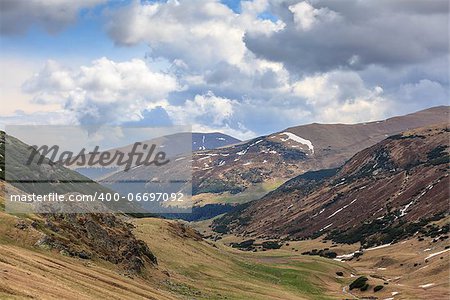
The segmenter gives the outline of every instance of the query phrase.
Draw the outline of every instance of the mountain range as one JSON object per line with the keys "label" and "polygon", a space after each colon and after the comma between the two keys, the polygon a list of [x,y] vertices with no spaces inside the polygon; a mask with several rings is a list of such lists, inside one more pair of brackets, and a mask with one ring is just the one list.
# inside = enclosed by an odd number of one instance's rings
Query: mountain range
{"label": "mountain range", "polygon": [[[368,247],[395,242],[411,236],[419,230],[426,232],[425,226],[432,222],[445,218],[450,212],[448,182],[450,157],[449,152],[450,131],[447,122],[445,124],[421,128],[391,136],[376,144],[357,153],[341,167],[307,172],[292,179],[261,199],[242,205],[233,212],[214,221],[215,230],[221,232],[231,232],[252,237],[263,237],[269,239],[302,239],[323,236],[336,242],[345,243],[361,242],[363,247]],[[442,235],[448,233],[449,225],[439,228],[431,228]]]}
{"label": "mountain range", "polygon": [[[7,194],[0,196],[0,247],[2,251],[0,285],[0,298],[37,298],[92,299],[106,297],[113,299],[336,299],[350,298],[383,299],[447,299],[449,295],[448,276],[449,252],[449,144],[448,107],[437,107],[406,116],[366,124],[342,125],[313,124],[290,128],[270,135],[214,149],[194,151],[192,162],[194,168],[193,179],[198,195],[214,203],[197,206],[189,220],[216,217],[200,222],[185,222],[145,216],[103,213],[10,214],[4,211]],[[103,186],[54,162],[46,161],[45,166],[33,165],[25,169],[19,168],[31,149],[19,140],[1,133],[0,148],[0,190],[21,193],[31,192],[21,179],[32,182],[43,178],[50,181],[46,189],[55,189],[62,193],[82,193],[108,190]],[[15,149],[9,162],[20,171],[11,183],[5,181],[5,142]],[[118,171],[115,176],[128,176],[134,172],[129,173]],[[74,188],[67,190],[58,178]],[[145,168],[139,168],[141,176],[145,175]],[[214,187],[211,182],[221,189],[202,189]],[[74,185],[77,180],[87,185]],[[238,199],[246,203],[232,203]]]}

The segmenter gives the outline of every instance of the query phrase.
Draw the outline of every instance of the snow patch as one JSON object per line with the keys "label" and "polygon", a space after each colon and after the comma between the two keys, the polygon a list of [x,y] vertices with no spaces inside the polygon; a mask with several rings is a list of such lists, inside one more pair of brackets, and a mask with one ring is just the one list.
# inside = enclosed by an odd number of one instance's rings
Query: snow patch
{"label": "snow patch", "polygon": [[348,204],[339,209],[327,218],[328,219],[332,217],[341,211],[345,209],[350,205],[354,203],[357,199],[355,199]]}
{"label": "snow patch", "polygon": [[435,285],[435,283],[427,283],[429,284],[419,285],[420,288],[427,288],[431,287]]}
{"label": "snow patch", "polygon": [[236,153],[237,155],[241,156],[245,154],[246,154],[246,153],[248,149],[245,149]]}
{"label": "snow patch", "polygon": [[389,244],[386,244],[370,248],[364,250],[367,251],[375,250],[387,247],[391,245],[391,243],[387,243]]}
{"label": "snow patch", "polygon": [[278,134],[281,135],[285,135],[288,137],[285,139],[280,139],[284,142],[290,139],[296,142],[306,145],[311,152],[312,153],[314,153],[314,147],[311,141],[298,136],[290,132],[286,132],[288,131]]}
{"label": "snow patch", "polygon": [[326,226],[319,230],[320,231],[322,231],[328,228],[334,224],[332,223],[330,223],[330,224]]}
{"label": "snow patch", "polygon": [[425,260],[429,259],[440,254],[444,253],[448,251],[450,251],[450,247],[449,249],[447,249],[431,254],[426,257]]}

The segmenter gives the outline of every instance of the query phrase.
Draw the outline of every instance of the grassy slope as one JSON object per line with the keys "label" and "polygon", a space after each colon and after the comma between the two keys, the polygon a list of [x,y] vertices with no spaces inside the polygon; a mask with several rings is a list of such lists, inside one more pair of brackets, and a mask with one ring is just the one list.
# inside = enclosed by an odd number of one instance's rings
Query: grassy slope
{"label": "grassy slope", "polygon": [[[176,222],[158,219],[135,219],[137,237],[146,241],[159,260],[157,269],[151,268],[141,277],[130,278],[123,276],[115,266],[100,260],[81,260],[34,247],[34,242],[40,237],[40,233],[31,229],[21,230],[15,227],[20,218],[0,212],[0,299],[22,299],[30,297],[49,299],[97,299],[107,297],[111,299],[331,299],[353,298],[343,288],[355,279],[352,274],[368,276],[371,287],[388,282],[379,293],[351,291],[358,297],[374,295],[382,299],[392,297],[392,292],[398,292],[394,299],[449,299],[448,271],[450,251],[436,256],[425,262],[426,256],[443,250],[449,241],[432,242],[429,237],[422,242],[413,239],[384,248],[365,252],[359,260],[344,263],[322,258],[300,255],[302,251],[332,247],[331,243],[323,243],[319,240],[290,242],[289,246],[284,245],[280,250],[253,253],[231,249],[225,245],[237,238],[230,236],[215,243],[198,240],[193,230],[181,228]],[[359,245],[340,245],[332,249],[340,255],[358,250]],[[344,277],[335,276],[336,271],[343,271]],[[432,287],[423,288],[419,285],[434,283]]]}
{"label": "grassy slope", "polygon": [[233,250],[219,243],[215,246],[207,242],[199,240],[193,231],[183,229],[176,222],[157,219],[136,219],[135,235],[146,242],[158,258],[159,264],[157,268],[149,267],[143,276],[131,278],[120,275],[121,271],[115,265],[99,260],[85,260],[65,256],[57,252],[38,248],[32,245],[41,237],[41,233],[30,227],[24,230],[15,227],[23,217],[29,222],[34,218],[40,218],[34,215],[12,216],[0,210],[0,299],[21,299],[33,297],[48,299],[98,299],[106,297],[110,299],[273,299],[335,299],[339,297],[331,291],[340,291],[342,283],[334,275],[336,271],[345,269],[341,263],[320,258],[301,257],[297,253],[293,255],[285,251],[272,251],[253,253],[247,253]]}
{"label": "grassy slope", "polygon": [[334,294],[329,291],[341,291],[344,281],[335,276],[336,271],[351,269],[338,262],[318,257],[305,257],[287,250],[270,251],[253,253],[236,250],[232,250],[221,243],[216,243],[216,246],[190,238],[181,238],[172,227],[172,221],[153,219],[141,219],[136,221],[137,225],[135,232],[138,238],[147,242],[149,246],[158,258],[160,268],[165,269],[169,273],[172,284],[167,285],[175,291],[197,299],[328,299],[339,298],[339,293]]}
{"label": "grassy slope", "polygon": [[267,181],[262,183],[258,183],[251,186],[244,191],[240,193],[236,194],[231,194],[228,192],[218,194],[210,193],[204,193],[193,196],[194,204],[201,206],[206,204],[229,203],[238,203],[240,204],[259,199],[265,195],[269,192],[274,190],[283,184],[286,180],[278,179]]}
{"label": "grassy slope", "polygon": [[[32,246],[42,236],[39,232],[31,228],[23,230],[16,228],[16,224],[20,221],[20,217],[9,215],[0,210],[0,299],[21,299],[30,298],[53,299],[100,299],[106,297],[110,299],[176,299],[171,293],[164,291],[158,291],[156,283],[140,278],[131,279],[119,274],[117,268],[113,265],[100,260],[84,260],[67,257],[57,253]],[[27,216],[33,218],[39,218],[35,216]],[[0,203],[4,200],[0,198]]]}
{"label": "grassy slope", "polygon": [[50,299],[97,299],[107,297],[111,299],[262,299],[331,299],[337,297],[326,297],[327,289],[339,289],[339,282],[333,277],[334,271],[343,269],[338,262],[312,258],[303,259],[283,255],[281,251],[262,253],[231,253],[222,246],[216,248],[206,243],[187,237],[181,237],[179,232],[174,232],[169,221],[150,219],[137,220],[137,236],[146,240],[159,259],[158,269],[149,269],[143,277],[128,278],[119,274],[115,266],[98,260],[84,260],[67,257],[60,254],[33,247],[33,242],[39,238],[39,233],[15,228],[18,218],[0,212],[0,233],[2,237],[0,244],[1,257],[0,262],[0,299],[21,299],[31,297]]}

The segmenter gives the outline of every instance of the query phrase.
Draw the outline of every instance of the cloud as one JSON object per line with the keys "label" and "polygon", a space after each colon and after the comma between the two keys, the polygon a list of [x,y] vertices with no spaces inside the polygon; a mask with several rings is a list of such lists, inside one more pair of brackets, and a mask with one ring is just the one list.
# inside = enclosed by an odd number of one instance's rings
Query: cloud
{"label": "cloud", "polygon": [[310,107],[314,120],[326,123],[353,123],[381,119],[385,116],[391,105],[391,101],[383,95],[383,90],[381,86],[367,87],[362,79],[356,72],[348,71],[335,71],[327,73],[307,77],[293,84],[293,93],[299,97],[305,99],[306,104]]}
{"label": "cloud", "polygon": [[59,105],[60,109],[59,115],[65,117],[55,117],[55,113],[39,113],[31,116],[20,112],[12,116],[0,118],[1,122],[8,123],[39,124],[48,124],[50,118],[53,123],[90,125],[91,124],[112,124],[166,126],[171,124],[180,125],[192,125],[195,130],[219,131],[231,133],[242,138],[255,134],[233,118],[240,103],[236,100],[216,96],[211,92],[195,95],[190,99],[176,103],[171,103],[168,99],[171,93],[182,92],[182,88],[173,74],[166,73],[159,71],[153,71],[147,63],[139,59],[121,62],[115,62],[105,58],[94,60],[91,64],[73,69],[63,66],[54,61],[48,61],[44,68],[24,83],[22,89],[33,97],[33,102],[43,105]]}
{"label": "cloud", "polygon": [[47,1],[39,0],[29,0],[25,1],[19,0],[2,0],[0,3],[1,16],[0,21],[0,33],[4,35],[9,35],[22,34],[32,27],[37,26],[43,27],[46,31],[53,34],[58,32],[67,26],[75,22],[78,16],[79,10],[92,8],[98,5],[106,2],[106,0],[82,0],[78,1],[68,0]]}
{"label": "cloud", "polygon": [[0,129],[5,130],[6,125],[74,125],[78,123],[75,117],[71,112],[63,110],[59,110],[51,112],[41,111],[36,111],[32,113],[28,113],[21,111],[17,111],[12,114],[4,116],[0,116]]}
{"label": "cloud", "polygon": [[[34,106],[41,105],[45,110],[51,107],[72,116],[69,121],[85,124],[100,122],[104,123],[146,125],[192,124],[195,131],[221,131],[244,139],[259,134],[266,134],[292,126],[313,122],[352,123],[379,119],[424,108],[428,105],[448,104],[448,1],[437,0],[425,3],[417,0],[354,0],[342,1],[320,0],[257,0],[241,2],[239,9],[232,10],[218,0],[170,0],[166,1],[133,1],[109,7],[105,12],[107,33],[114,43],[126,51],[129,47],[149,45],[146,60],[138,59],[118,62],[105,58],[99,58],[86,65],[70,68],[50,60],[43,69],[23,84],[22,88],[32,99]],[[98,2],[93,0],[82,5],[75,1],[69,12]],[[25,120],[29,115],[19,113],[14,120]],[[30,17],[33,25],[47,26],[45,24]],[[26,21],[23,28],[30,26]]]}
{"label": "cloud", "polygon": [[42,104],[60,104],[65,110],[73,112],[80,123],[103,123],[120,122],[132,120],[144,110],[166,105],[168,94],[180,88],[175,78],[167,74],[151,70],[143,60],[138,59],[122,62],[115,62],[105,58],[100,58],[88,66],[82,66],[74,70],[66,68],[50,60],[43,69],[32,78],[25,82],[23,86],[24,91],[33,95],[33,101]]}
{"label": "cloud", "polygon": [[317,9],[307,2],[300,2],[290,6],[287,8],[292,12],[293,16],[293,20],[297,30],[304,31],[310,30],[316,23],[321,22],[331,21],[335,20],[338,16],[335,12],[332,11],[327,8],[321,8]]}
{"label": "cloud", "polygon": [[338,68],[360,70],[374,64],[395,68],[413,63],[424,62],[448,54],[448,0],[439,0],[428,2],[427,7],[418,1],[380,1],[376,0],[356,1],[310,0],[312,1],[275,1],[275,10],[285,24],[285,28],[266,36],[256,32],[247,32],[245,38],[246,47],[259,57],[282,63],[292,71],[301,74],[329,71]]}
{"label": "cloud", "polygon": [[211,91],[203,95],[196,95],[193,100],[188,100],[181,106],[169,106],[166,110],[173,121],[177,124],[209,124],[212,126],[222,126],[226,125],[233,115],[235,108],[239,103],[235,100],[215,96]]}
{"label": "cloud", "polygon": [[449,98],[450,100],[449,89],[439,82],[427,79],[423,79],[416,82],[403,84],[390,96],[397,100],[395,104],[398,106],[407,105],[410,110],[418,110],[426,108],[431,106],[435,106],[444,104],[448,105]]}
{"label": "cloud", "polygon": [[283,27],[282,23],[258,19],[257,15],[265,10],[268,4],[267,0],[258,0],[242,3],[242,12],[238,15],[225,5],[216,0],[201,0],[197,1],[181,0],[176,1],[141,3],[135,1],[127,7],[114,11],[111,15],[111,20],[107,26],[109,34],[116,43],[124,45],[133,45],[143,42],[149,44],[152,57],[163,57],[171,61],[177,60],[185,64],[188,68],[203,69],[211,69],[217,64],[223,62],[236,66],[243,64],[246,58],[247,50],[242,40],[244,35],[248,31],[269,34]]}

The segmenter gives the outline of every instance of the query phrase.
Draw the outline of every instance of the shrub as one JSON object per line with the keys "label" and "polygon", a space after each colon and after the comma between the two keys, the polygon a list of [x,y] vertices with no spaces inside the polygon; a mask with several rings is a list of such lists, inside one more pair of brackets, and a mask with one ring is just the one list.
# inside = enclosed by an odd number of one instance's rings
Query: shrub
{"label": "shrub", "polygon": [[382,285],[378,285],[374,287],[374,292],[377,292],[381,290],[382,288],[383,290],[383,286]]}
{"label": "shrub", "polygon": [[277,249],[281,248],[281,244],[277,243],[279,242],[273,241],[266,241],[262,243],[263,250],[264,249]]}
{"label": "shrub", "polygon": [[333,259],[337,257],[337,253],[332,251],[322,251],[324,252],[320,255],[323,257],[329,258]]}
{"label": "shrub", "polygon": [[253,246],[255,240],[253,239],[249,239],[251,240],[246,240],[240,243],[233,243],[230,245],[234,248],[238,248],[242,249],[245,248],[249,248]]}
{"label": "shrub", "polygon": [[360,276],[349,285],[349,289],[351,290],[356,288],[360,288],[364,287],[364,286],[368,280],[368,278],[364,276]]}
{"label": "shrub", "polygon": [[337,272],[336,273],[337,276],[341,276],[342,277],[344,275],[343,272],[339,271]]}
{"label": "shrub", "polygon": [[369,284],[365,283],[360,289],[361,291],[365,291],[368,290],[369,286]]}

